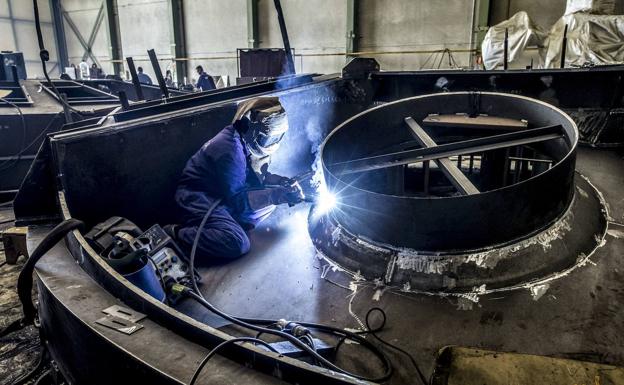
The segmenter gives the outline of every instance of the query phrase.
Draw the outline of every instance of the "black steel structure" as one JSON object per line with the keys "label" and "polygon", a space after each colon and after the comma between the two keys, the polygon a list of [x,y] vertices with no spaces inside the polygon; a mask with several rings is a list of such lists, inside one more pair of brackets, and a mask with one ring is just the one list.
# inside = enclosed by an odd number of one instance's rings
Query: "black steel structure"
{"label": "black steel structure", "polygon": [[[377,266],[361,258],[378,256],[383,247],[356,233],[342,237],[328,225],[346,223],[344,219],[321,226],[323,239],[314,234],[315,210],[308,205],[280,208],[268,222],[249,234],[254,247],[249,255],[225,265],[199,266],[205,296],[223,310],[242,316],[307,320],[353,329],[365,329],[362,318],[372,306],[385,308],[391,327],[381,333],[407,350],[430,374],[433,354],[443,344],[466,344],[542,354],[567,352],[577,348],[615,353],[618,348],[603,336],[574,335],[569,329],[595,311],[593,299],[569,295],[593,279],[566,279],[569,274],[594,274],[595,270],[583,269],[589,258],[603,257],[607,272],[620,263],[604,254],[624,247],[621,243],[604,241],[610,224],[609,208],[597,188],[580,175],[572,179],[576,138],[573,122],[549,105],[517,96],[499,96],[487,92],[455,93],[396,101],[435,90],[440,76],[453,79],[446,85],[471,84],[461,71],[441,73],[371,73],[361,69],[377,67],[370,64],[333,76],[298,76],[191,95],[173,96],[166,101],[135,102],[110,114],[110,118],[86,121],[48,136],[14,203],[17,220],[24,224],[78,217],[88,228],[115,215],[126,217],[141,227],[175,222],[176,212],[172,201],[180,171],[191,154],[232,120],[238,101],[261,95],[277,95],[287,110],[291,127],[271,165],[273,171],[291,176],[310,171],[319,145],[335,127],[322,152],[326,165],[400,152],[434,161],[456,155],[463,160],[445,166],[449,174],[437,172],[431,164],[428,193],[441,201],[466,203],[453,209],[489,209],[481,199],[487,196],[526,221],[497,231],[493,242],[507,242],[526,235],[531,220],[537,236],[509,246],[511,266],[499,247],[490,254],[467,254],[445,265],[438,262],[442,255],[424,256],[395,252],[392,271],[351,271],[322,253],[316,238],[342,252],[343,245],[366,252],[353,258],[363,266]],[[218,343],[244,333],[189,301],[172,307],[157,301],[119,275],[88,245],[80,231],[74,231],[42,262],[39,269],[43,334],[50,333],[51,351],[61,370],[72,382],[129,383],[141,379],[165,383],[187,383],[199,359]],[[214,358],[200,382],[215,382],[220,375],[247,383],[363,383],[355,379],[318,366],[247,344],[230,346]],[[467,182],[457,174],[471,158],[463,158],[477,144],[480,151],[501,154],[507,147],[529,146],[535,153],[509,154],[511,164],[536,163],[535,175],[520,174],[521,166],[509,167],[506,183],[503,170],[491,170],[491,177],[466,176]],[[527,121],[527,128],[511,130],[520,124],[506,124],[502,133],[480,127],[470,139],[446,127],[427,127],[428,114],[451,114],[464,111],[478,119],[480,113]],[[618,109],[612,87],[605,91],[602,81],[619,79],[622,68],[566,70],[527,76],[553,76],[552,88],[558,96],[579,71],[595,80],[584,93],[596,95],[599,109]],[[95,322],[104,308],[118,303],[146,315],[141,330],[129,337]],[[476,305],[481,295],[497,296],[497,301],[485,302],[486,310],[501,311],[515,326],[527,313],[533,322],[494,333],[478,313],[458,313],[455,308]],[[554,321],[569,338],[547,333],[555,304],[534,299],[550,286],[562,288],[555,294],[566,301],[553,314],[568,314],[571,303],[579,307],[571,322]],[[343,344],[335,358],[359,373],[372,375],[380,370],[353,344]],[[544,200],[544,205],[528,210],[539,215],[534,221],[512,202],[501,202],[508,192],[528,193],[526,204],[535,204],[535,194],[527,186],[555,188]],[[388,384],[414,383],[414,369],[406,357],[391,353],[395,373]],[[527,281],[528,254],[536,260],[565,255]],[[60,343],[73,332],[84,350],[109,352],[110,361],[96,362],[91,355],[81,355],[76,345]],[[332,152],[330,142],[352,127],[358,133],[342,153]],[[593,171],[592,162],[615,165],[608,155],[585,155],[581,166]],[[620,320],[597,324],[600,332],[619,333]],[[513,70],[484,73],[504,83],[516,74]],[[503,284],[488,286],[498,272],[518,273]],[[482,236],[475,245],[457,235],[452,241],[462,248],[479,247],[486,240]],[[379,162],[367,159],[363,165],[377,168],[366,174],[385,173]],[[533,92],[530,80],[513,84],[527,94]],[[46,231],[41,226],[29,232],[34,241]],[[464,195],[453,197],[458,185],[449,183],[449,176],[462,186]],[[330,176],[326,179],[331,189],[343,182]],[[357,126],[370,118],[379,125]],[[397,184],[379,183],[380,188],[394,189]],[[605,303],[613,304],[614,297],[605,292]],[[613,187],[617,181],[604,178],[605,186]],[[525,337],[530,331],[536,337],[529,343]],[[383,194],[372,191],[373,203]],[[397,243],[412,241],[406,234]],[[85,289],[77,296],[74,284]],[[476,170],[477,159],[473,156],[471,169]],[[506,166],[504,159],[490,164]],[[447,98],[454,103],[434,103]],[[575,215],[566,217],[566,208]],[[606,274],[605,281],[616,279]]]}
{"label": "black steel structure", "polygon": [[[327,138],[321,148],[324,176],[328,189],[338,194],[341,201],[337,210],[332,211],[335,220],[349,231],[379,243],[410,248],[423,252],[456,252],[512,242],[543,228],[563,214],[572,199],[576,144],[578,139],[576,128],[572,120],[550,105],[523,97],[492,93],[464,93],[436,94],[405,99],[376,107],[350,119],[335,129]],[[426,133],[420,125],[430,114],[443,115],[469,114],[473,116],[506,117],[529,122],[530,128],[511,132],[493,129],[443,127],[431,128]],[[437,169],[442,171],[455,189],[442,196],[433,192],[421,193],[422,188],[414,188],[414,178],[424,179],[424,168],[409,168],[431,160],[437,161]],[[476,156],[479,163],[479,171],[466,178],[459,168],[468,169],[468,162],[473,163]],[[552,162],[547,165],[538,162],[533,168],[528,159],[536,158]],[[523,154],[520,161],[510,161],[509,154]],[[449,157],[456,159],[453,165]]]}

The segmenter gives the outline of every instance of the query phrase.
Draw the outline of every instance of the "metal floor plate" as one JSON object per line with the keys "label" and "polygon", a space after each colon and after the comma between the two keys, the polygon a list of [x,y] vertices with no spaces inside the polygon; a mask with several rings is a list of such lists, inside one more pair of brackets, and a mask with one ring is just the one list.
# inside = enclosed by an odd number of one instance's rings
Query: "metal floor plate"
{"label": "metal floor plate", "polygon": [[[341,280],[341,274],[318,258],[307,231],[308,206],[282,207],[268,220],[251,233],[252,251],[247,255],[234,261],[200,268],[203,278],[202,290],[207,299],[221,309],[234,315],[249,317],[303,320],[348,328],[363,328],[365,313],[372,307],[382,307],[387,315],[386,329],[378,335],[413,354],[427,376],[432,372],[436,353],[442,346],[455,345],[478,347],[487,349],[581,359],[608,364],[624,365],[624,289],[624,262],[620,257],[624,251],[624,202],[619,197],[624,186],[624,175],[621,157],[610,151],[580,149],[576,167],[605,195],[612,217],[604,246],[598,249],[588,262],[564,277],[547,283],[535,290],[522,290],[496,293],[475,298],[414,295],[389,291],[370,282],[353,282]],[[405,357],[389,352],[398,370],[390,384],[411,383],[415,372]],[[209,324],[214,318],[208,317],[203,309],[185,301],[178,309]],[[361,362],[355,367],[364,367],[367,363]]]}

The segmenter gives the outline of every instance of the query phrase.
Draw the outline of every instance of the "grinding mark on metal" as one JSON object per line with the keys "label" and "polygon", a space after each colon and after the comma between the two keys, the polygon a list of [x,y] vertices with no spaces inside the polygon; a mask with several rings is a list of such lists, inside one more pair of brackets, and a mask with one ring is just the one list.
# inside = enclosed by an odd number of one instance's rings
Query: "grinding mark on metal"
{"label": "grinding mark on metal", "polygon": [[372,300],[378,302],[381,298],[382,295],[384,291],[384,289],[377,289],[374,294],[372,298]]}
{"label": "grinding mark on metal", "polygon": [[385,277],[385,281],[383,282],[387,283],[391,282],[392,276],[393,276],[397,260],[397,256],[393,255],[391,258],[390,262],[388,263],[386,272]]}
{"label": "grinding mark on metal", "polygon": [[463,297],[459,297],[457,301],[457,310],[469,311],[473,309],[475,302],[468,298]]}
{"label": "grinding mark on metal", "polygon": [[404,249],[398,252],[396,264],[399,269],[408,270],[430,274],[441,274],[448,270],[448,266],[452,263],[448,258],[441,258],[438,256],[422,255],[414,250]]}
{"label": "grinding mark on metal", "polygon": [[351,316],[355,319],[358,324],[360,328],[360,330],[366,330],[366,328],[364,324],[358,316],[353,312],[352,307],[353,300],[354,300],[358,290],[358,286],[357,282],[351,282],[349,286],[349,289],[353,292],[347,296],[349,300],[348,305],[348,311]]}
{"label": "grinding mark on metal", "polygon": [[[400,287],[394,286],[387,286],[387,291],[399,295],[406,293],[445,298],[449,298],[453,297],[469,301],[473,303],[478,303],[481,296],[497,293],[502,293],[520,290],[528,290],[531,292],[533,288],[541,286],[548,285],[552,282],[562,278],[568,275],[578,268],[584,266],[588,263],[596,265],[591,259],[598,249],[606,245],[606,237],[610,225],[615,225],[622,226],[622,224],[616,222],[612,222],[608,205],[601,191],[596,188],[587,177],[578,173],[592,188],[598,197],[601,208],[601,213],[608,220],[602,235],[596,235],[597,244],[588,255],[580,254],[576,263],[568,268],[541,278],[510,286],[491,289],[487,289],[485,285],[473,288],[470,292],[448,292],[440,291],[436,292],[421,290],[412,290],[407,282]],[[351,272],[346,269],[341,269],[344,273],[354,278],[357,282],[352,282],[350,286],[351,291],[357,290],[357,286],[366,282],[359,272],[355,273]],[[564,225],[558,223],[553,226],[559,229],[569,227],[569,222]],[[509,250],[518,250],[519,245],[512,245]],[[350,294],[351,298],[349,305],[349,310],[351,315],[351,305],[354,295]],[[563,218],[570,214],[571,204]],[[323,258],[330,263],[334,264],[330,259],[323,255]],[[399,266],[399,262],[397,258],[397,266]],[[464,310],[467,306],[462,305]],[[352,316],[357,317],[353,313]],[[418,255],[417,253],[412,256]]]}
{"label": "grinding mark on metal", "polygon": [[607,231],[607,234],[613,237],[618,239],[620,238],[624,238],[624,232],[623,230],[611,229]]}
{"label": "grinding mark on metal", "polygon": [[587,192],[583,190],[580,186],[577,185],[576,188],[580,195],[584,198],[589,198],[589,196]]}
{"label": "grinding mark on metal", "polygon": [[331,237],[333,246],[336,247],[338,246],[338,243],[340,239],[341,232],[341,228],[342,227],[338,226],[332,232]]}
{"label": "grinding mark on metal", "polygon": [[370,240],[363,236],[359,235],[360,236],[357,236],[355,242],[369,249],[377,252],[386,254],[391,252],[392,251],[384,247],[378,246],[372,243],[373,241]]}
{"label": "grinding mark on metal", "polygon": [[548,283],[547,283],[540,285],[536,285],[530,288],[530,292],[532,297],[534,301],[537,301],[546,293],[550,286]]}

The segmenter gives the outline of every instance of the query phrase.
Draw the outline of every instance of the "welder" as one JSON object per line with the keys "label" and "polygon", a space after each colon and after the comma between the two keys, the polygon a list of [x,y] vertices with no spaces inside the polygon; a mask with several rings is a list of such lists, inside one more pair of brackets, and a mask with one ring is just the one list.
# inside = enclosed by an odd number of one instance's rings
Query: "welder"
{"label": "welder", "polygon": [[247,233],[275,210],[276,205],[287,204],[291,206],[301,202],[305,197],[298,183],[285,177],[268,172],[271,156],[279,147],[280,142],[288,129],[286,113],[277,97],[264,97],[241,102],[232,122],[206,143],[189,159],[184,169],[175,194],[175,198],[180,216],[178,225],[167,229],[187,251],[191,249],[198,233],[196,257],[198,261],[238,257],[250,251],[250,242]]}

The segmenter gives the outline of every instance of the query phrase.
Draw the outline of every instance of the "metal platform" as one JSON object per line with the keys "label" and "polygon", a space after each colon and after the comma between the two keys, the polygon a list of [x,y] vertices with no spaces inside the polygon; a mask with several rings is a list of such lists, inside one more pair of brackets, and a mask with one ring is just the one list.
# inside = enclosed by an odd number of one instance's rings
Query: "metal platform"
{"label": "metal platform", "polygon": [[[601,194],[593,191],[578,177],[575,202],[588,204],[589,209],[574,209],[576,232],[593,237],[601,217],[601,195],[606,199],[606,236],[588,241],[599,246],[594,253],[582,251],[572,269],[564,268],[498,287],[487,284],[465,290],[420,290],[408,280],[420,278],[407,269],[389,280],[368,278],[320,258],[308,231],[309,206],[284,207],[252,234],[253,252],[227,264],[200,267],[205,283],[202,289],[216,305],[236,315],[319,320],[338,327],[363,328],[363,317],[373,305],[385,309],[389,321],[380,336],[412,352],[427,374],[431,373],[435,353],[443,345],[458,344],[498,350],[561,356],[578,355],[587,360],[622,365],[624,361],[622,330],[621,261],[618,257],[624,249],[624,207],[620,196],[623,185],[620,157],[612,151],[579,150],[577,168]],[[220,96],[206,93],[196,97],[182,96],[171,103],[146,102],[142,107],[119,112],[116,117],[50,136],[14,204],[19,222],[32,223],[41,217],[80,218],[90,227],[116,214],[128,218],[142,227],[171,223],[176,212],[172,200],[180,170],[198,147],[230,122],[239,100],[259,95],[278,95],[289,114],[290,130],[271,165],[273,172],[292,176],[311,169],[319,143],[336,126],[373,105],[400,98],[402,91],[394,93],[374,76],[366,74],[316,77],[279,89],[263,86]],[[102,373],[102,383],[129,383],[128,372],[147,373],[146,378],[187,378],[193,365],[185,362],[176,373],[170,366],[189,357],[197,364],[193,350],[200,346],[208,349],[240,332],[186,301],[174,309],[159,302],[125,280],[96,255],[77,231],[68,236],[62,259],[76,270],[55,267],[56,259],[44,259],[39,270],[51,269],[42,287],[58,300],[42,300],[47,334],[74,323],[82,341],[80,347],[55,340],[56,357],[69,378],[83,379],[87,371],[70,365],[87,346],[89,351],[126,351],[133,359],[126,369],[116,372],[91,358],[92,373]],[[222,355],[239,365],[290,383],[355,383],[353,378],[252,346],[231,346]],[[56,279],[64,270],[85,272],[79,284],[120,300],[123,305],[146,315],[145,328],[130,336],[105,334],[95,321],[111,302],[90,302],[96,296],[87,290],[85,296],[71,292],[73,275]],[[344,344],[336,362],[362,374],[378,369],[355,344]],[[396,352],[388,352],[397,370],[391,384],[414,383],[414,371],[408,360]],[[577,248],[563,238],[550,241],[552,252],[574,257]],[[148,338],[135,345],[132,338],[144,333]],[[174,349],[161,346],[171,337]],[[152,327],[169,334],[151,334]],[[488,274],[487,265],[475,267]],[[390,74],[384,81],[403,77]]]}
{"label": "metal platform", "polygon": [[[253,251],[245,257],[224,265],[201,268],[204,283],[202,290],[210,301],[224,310],[240,316],[271,317],[321,321],[337,326],[362,329],[362,317],[371,306],[383,307],[388,316],[387,328],[379,335],[411,352],[428,375],[433,370],[435,354],[444,345],[472,346],[487,349],[572,358],[617,365],[624,365],[623,341],[620,331],[624,326],[624,300],[621,283],[624,266],[620,256],[624,250],[624,208],[618,193],[624,186],[620,156],[610,151],[580,149],[577,167],[606,199],[610,216],[607,233],[600,247],[572,271],[511,290],[476,290],[469,294],[433,293],[413,294],[400,287],[390,288],[370,281],[354,280],[333,266],[319,259],[307,234],[308,207],[283,208],[268,222],[252,233]],[[207,350],[196,344],[199,340],[191,335],[185,337],[171,331],[174,325],[165,322],[161,327],[152,316],[141,322],[145,328],[130,337],[94,323],[102,315],[101,310],[113,304],[131,306],[140,311],[149,311],[145,304],[121,303],[97,284],[76,264],[66,248],[59,246],[40,262],[38,269],[44,328],[49,337],[54,356],[69,379],[79,381],[88,378],[90,383],[131,383],[139,378],[168,383],[182,383],[188,380],[195,366]],[[238,383],[271,383],[275,380],[218,357],[200,379],[201,383],[236,378]],[[413,383],[414,371],[406,357],[389,352],[398,372],[390,384]],[[227,329],[227,325],[189,302],[183,302],[177,309],[200,321]],[[46,231],[31,229],[31,246]],[[354,358],[354,368],[365,370],[368,363]],[[99,360],[89,352],[105,352],[108,360]],[[348,356],[357,353],[356,347],[350,346],[343,353]]]}

